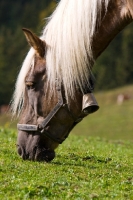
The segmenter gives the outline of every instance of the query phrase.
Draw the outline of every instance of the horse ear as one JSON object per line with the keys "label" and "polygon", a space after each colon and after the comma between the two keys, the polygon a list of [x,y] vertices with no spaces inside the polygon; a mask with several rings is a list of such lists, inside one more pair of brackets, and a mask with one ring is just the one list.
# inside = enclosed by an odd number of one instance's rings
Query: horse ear
{"label": "horse ear", "polygon": [[28,42],[37,52],[41,57],[44,57],[45,53],[46,45],[45,41],[43,41],[33,33],[29,30],[25,28],[22,29],[25,35]]}

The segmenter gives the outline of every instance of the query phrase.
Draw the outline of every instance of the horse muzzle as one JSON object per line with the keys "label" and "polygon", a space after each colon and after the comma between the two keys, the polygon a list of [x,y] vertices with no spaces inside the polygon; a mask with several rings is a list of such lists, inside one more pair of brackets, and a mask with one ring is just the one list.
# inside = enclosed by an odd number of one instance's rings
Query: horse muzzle
{"label": "horse muzzle", "polygon": [[55,152],[52,150],[46,149],[42,149],[35,147],[31,150],[33,151],[27,152],[23,147],[18,145],[18,153],[22,158],[23,160],[27,160],[36,161],[43,162],[41,161],[49,162],[54,159],[55,155]]}

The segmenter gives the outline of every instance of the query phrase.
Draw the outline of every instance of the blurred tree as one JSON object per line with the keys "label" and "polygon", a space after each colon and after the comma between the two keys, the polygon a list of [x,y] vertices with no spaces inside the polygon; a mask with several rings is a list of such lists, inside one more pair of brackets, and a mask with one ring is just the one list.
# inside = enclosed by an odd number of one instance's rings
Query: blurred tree
{"label": "blurred tree", "polygon": [[36,0],[20,0],[18,1],[14,0],[10,1],[6,0],[1,0],[0,3],[0,58],[1,62],[0,63],[0,105],[3,104],[8,104],[10,101],[13,92],[17,74],[27,52],[29,48],[29,47],[23,34],[22,29],[24,27],[31,29],[39,35],[40,35],[43,25],[44,27],[44,22],[43,18],[48,17],[54,8],[56,4],[56,2],[49,0],[38,1]]}
{"label": "blurred tree", "polygon": [[96,89],[98,90],[100,89],[105,90],[113,88],[127,84],[129,84],[133,83],[133,61],[132,57],[133,53],[133,39],[132,35],[133,29],[133,24],[131,24],[123,30],[111,43],[103,53],[98,59],[93,69],[94,74],[96,79]]}

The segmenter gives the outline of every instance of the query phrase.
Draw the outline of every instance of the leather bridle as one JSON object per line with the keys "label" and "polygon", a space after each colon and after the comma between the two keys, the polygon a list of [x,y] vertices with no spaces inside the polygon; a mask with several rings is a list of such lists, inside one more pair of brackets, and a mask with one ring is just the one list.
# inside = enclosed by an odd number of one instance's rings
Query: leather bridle
{"label": "leather bridle", "polygon": [[[86,115],[82,115],[79,117],[78,118],[73,115],[70,111],[67,104],[65,102],[64,104],[61,88],[61,83],[60,85],[56,85],[56,88],[58,96],[58,102],[48,115],[46,117],[42,123],[37,125],[25,124],[17,124],[17,126],[18,130],[22,131],[35,132],[42,134],[43,134],[48,138],[52,140],[57,143],[61,144],[68,136],[73,127],[83,119]],[[62,107],[66,109],[67,110],[67,114],[72,118],[73,124],[70,128],[66,133],[64,136],[64,133],[60,134],[60,137],[54,135],[50,132],[49,132],[45,129],[48,124],[56,114]]]}

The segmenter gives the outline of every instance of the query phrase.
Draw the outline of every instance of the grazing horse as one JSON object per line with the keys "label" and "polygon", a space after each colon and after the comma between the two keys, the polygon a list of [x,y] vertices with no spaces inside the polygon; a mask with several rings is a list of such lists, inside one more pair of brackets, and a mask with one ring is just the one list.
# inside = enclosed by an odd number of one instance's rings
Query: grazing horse
{"label": "grazing horse", "polygon": [[25,35],[28,42],[31,46],[31,48],[24,61],[18,77],[12,103],[12,108],[13,114],[18,113],[20,119],[18,125],[18,131],[17,146],[19,155],[24,159],[39,161],[51,161],[55,156],[55,150],[59,144],[63,142],[74,126],[89,114],[95,112],[98,108],[97,103],[92,93],[92,78],[91,70],[95,61],[106,48],[116,35],[126,26],[133,21],[133,0],[61,0],[56,9],[50,18],[40,38],[27,29],[23,29]]}

